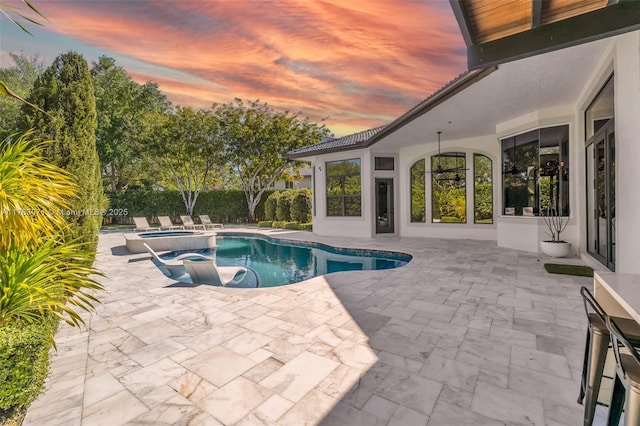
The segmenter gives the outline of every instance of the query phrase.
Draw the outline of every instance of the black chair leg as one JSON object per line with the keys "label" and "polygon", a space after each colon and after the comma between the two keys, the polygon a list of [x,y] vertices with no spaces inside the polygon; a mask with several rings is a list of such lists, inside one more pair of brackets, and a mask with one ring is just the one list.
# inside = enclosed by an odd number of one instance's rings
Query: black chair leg
{"label": "black chair leg", "polygon": [[588,327],[586,337],[584,355],[582,375],[581,382],[580,392],[578,400],[577,399],[578,404],[582,404],[584,399],[587,383],[587,376],[589,357],[591,331]]}
{"label": "black chair leg", "polygon": [[626,391],[624,386],[617,374],[616,375],[612,396],[607,422],[607,426],[618,426],[619,424],[625,400],[625,395]]}

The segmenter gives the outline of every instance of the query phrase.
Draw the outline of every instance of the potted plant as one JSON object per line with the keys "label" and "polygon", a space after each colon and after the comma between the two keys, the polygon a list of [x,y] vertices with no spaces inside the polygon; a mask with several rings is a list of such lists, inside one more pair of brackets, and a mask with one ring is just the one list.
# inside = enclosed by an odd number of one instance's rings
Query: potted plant
{"label": "potted plant", "polygon": [[541,251],[545,254],[552,257],[564,257],[570,254],[571,250],[571,243],[561,240],[560,235],[565,229],[569,221],[569,217],[563,216],[559,210],[551,203],[550,204],[547,210],[547,215],[543,217],[544,222],[547,227],[546,233],[551,239],[540,242]]}

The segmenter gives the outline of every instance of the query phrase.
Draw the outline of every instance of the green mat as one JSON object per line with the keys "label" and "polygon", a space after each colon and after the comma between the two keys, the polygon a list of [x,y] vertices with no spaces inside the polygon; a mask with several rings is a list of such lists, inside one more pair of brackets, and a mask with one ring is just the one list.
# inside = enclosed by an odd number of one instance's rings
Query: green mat
{"label": "green mat", "polygon": [[578,265],[558,264],[550,263],[545,263],[544,266],[545,270],[550,273],[559,274],[571,275],[578,276],[593,277],[593,270],[591,267]]}

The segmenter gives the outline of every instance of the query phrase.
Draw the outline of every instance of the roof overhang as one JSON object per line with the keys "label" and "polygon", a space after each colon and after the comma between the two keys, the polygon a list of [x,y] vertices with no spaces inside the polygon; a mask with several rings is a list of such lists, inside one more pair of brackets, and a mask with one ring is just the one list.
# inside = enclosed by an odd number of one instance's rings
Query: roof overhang
{"label": "roof overhang", "polygon": [[[367,137],[358,138],[352,143],[347,145],[327,143],[322,143],[312,146],[313,150],[306,149],[293,151],[286,154],[286,158],[291,159],[307,159],[317,155],[367,148],[406,125],[412,122],[466,89],[496,71],[498,67],[487,67],[489,68],[466,72],[443,87],[402,115],[387,125],[380,128],[372,129],[352,135],[337,139],[336,141],[352,138],[361,134]],[[366,135],[367,132],[371,132],[371,135]]]}
{"label": "roof overhang", "polygon": [[451,5],[467,47],[468,69],[477,69],[528,57],[640,29],[640,1],[628,0],[575,0],[553,1],[531,0],[450,0]]}

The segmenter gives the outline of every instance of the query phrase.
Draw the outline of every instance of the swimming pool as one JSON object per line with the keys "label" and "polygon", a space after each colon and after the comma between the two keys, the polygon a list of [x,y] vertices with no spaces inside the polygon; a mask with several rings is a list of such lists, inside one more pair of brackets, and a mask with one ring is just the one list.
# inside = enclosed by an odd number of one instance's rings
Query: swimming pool
{"label": "swimming pool", "polygon": [[[336,248],[317,243],[309,243],[243,234],[238,235],[218,233],[217,245],[214,249],[196,250],[197,253],[215,255],[217,266],[245,266],[254,272],[246,277],[237,287],[270,287],[296,283],[317,276],[342,271],[395,269],[408,263],[412,257],[408,254],[384,251]],[[167,260],[185,252],[176,251],[160,256]]]}

